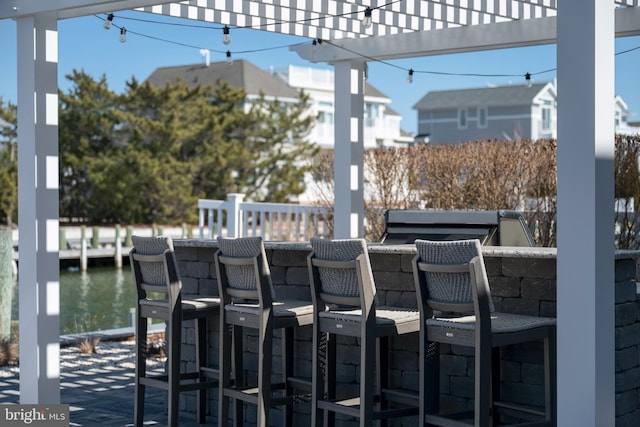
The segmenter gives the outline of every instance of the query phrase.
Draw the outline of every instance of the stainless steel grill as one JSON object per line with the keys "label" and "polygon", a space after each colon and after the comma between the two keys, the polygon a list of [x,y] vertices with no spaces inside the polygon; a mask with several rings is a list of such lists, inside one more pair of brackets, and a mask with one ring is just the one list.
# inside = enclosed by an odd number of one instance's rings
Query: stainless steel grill
{"label": "stainless steel grill", "polygon": [[399,210],[386,210],[385,215],[385,231],[381,239],[382,244],[412,244],[416,239],[439,240],[453,240],[477,238],[484,246],[508,246],[531,247],[535,246],[535,242],[526,222],[520,212],[503,210],[485,211]]}

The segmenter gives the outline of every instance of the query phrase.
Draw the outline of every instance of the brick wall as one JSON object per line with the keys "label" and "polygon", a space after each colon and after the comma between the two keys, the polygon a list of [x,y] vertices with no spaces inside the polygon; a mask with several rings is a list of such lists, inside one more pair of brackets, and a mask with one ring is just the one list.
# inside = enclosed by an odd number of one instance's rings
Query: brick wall
{"label": "brick wall", "polygon": [[[556,317],[556,269],[555,256],[543,255],[515,256],[488,249],[485,253],[485,263],[496,310],[539,316]],[[630,258],[616,260],[616,426],[635,426],[640,418],[640,301],[637,296],[635,279],[636,273],[635,260]],[[371,247],[370,256],[380,304],[415,308],[416,302],[411,265],[413,248]],[[544,382],[542,360],[542,342],[505,348],[502,362],[504,394],[514,401],[542,406],[544,397]],[[441,410],[448,411],[473,408],[473,366],[472,349],[447,345],[441,345]],[[306,262],[310,247],[303,244],[267,244],[267,254],[276,291],[282,297],[310,300],[310,287]],[[176,252],[185,294],[217,294],[217,284],[212,259],[215,248],[214,242],[196,241],[177,241]],[[418,389],[418,334],[397,339],[392,343],[391,370],[391,383],[412,390]],[[344,387],[356,386],[359,376],[357,351],[354,339],[340,339],[338,343],[338,355],[345,355],[337,367],[338,382]],[[299,375],[311,377],[311,330],[307,328],[299,332],[297,338],[296,368]],[[186,325],[186,332],[189,339],[183,347],[183,364],[193,363],[194,348],[191,325]],[[211,325],[210,340],[210,359],[217,365],[217,343],[219,326]],[[308,425],[309,403],[302,403],[296,407],[296,425]],[[250,344],[253,337],[249,336],[245,356],[245,367],[255,366],[256,346]],[[194,398],[181,397],[181,409],[194,412]],[[248,422],[255,419],[255,409],[248,404],[244,414]],[[216,419],[217,392],[213,392],[211,404],[211,416]],[[270,421],[270,425],[280,425],[280,412],[275,410]],[[339,419],[337,425],[351,426],[356,424],[346,419]],[[417,425],[417,419],[405,419],[402,425],[411,426]],[[277,339],[274,347],[279,351]]]}

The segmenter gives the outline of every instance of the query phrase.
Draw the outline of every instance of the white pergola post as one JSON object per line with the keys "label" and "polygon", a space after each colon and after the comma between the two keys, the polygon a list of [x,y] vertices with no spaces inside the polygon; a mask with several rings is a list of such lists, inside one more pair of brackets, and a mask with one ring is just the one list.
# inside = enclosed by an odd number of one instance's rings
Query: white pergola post
{"label": "white pergola post", "polygon": [[55,404],[60,402],[59,332],[59,259],[58,142],[58,91],[57,76],[58,46],[57,17],[55,13],[42,13],[17,19],[18,113],[18,162],[19,255],[20,403],[26,404],[49,403]]}
{"label": "white pergola post", "polygon": [[558,85],[558,251],[557,284],[558,354],[558,426],[602,427],[615,425],[614,290],[614,109],[614,0],[563,0],[558,2],[557,41]]}
{"label": "white pergola post", "polygon": [[335,139],[334,144],[334,180],[335,184],[334,219],[334,238],[347,238],[364,237],[364,196],[363,187],[364,129],[363,125],[364,107],[364,75],[365,63],[361,62],[357,63],[350,61],[340,61],[335,63],[334,120]]}

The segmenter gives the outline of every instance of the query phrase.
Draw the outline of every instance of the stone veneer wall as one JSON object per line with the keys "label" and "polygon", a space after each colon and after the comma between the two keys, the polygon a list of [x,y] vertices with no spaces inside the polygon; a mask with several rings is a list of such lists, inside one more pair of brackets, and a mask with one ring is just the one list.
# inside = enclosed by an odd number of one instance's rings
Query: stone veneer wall
{"label": "stone veneer wall", "polygon": [[[488,248],[483,251],[493,299],[497,310],[531,315],[556,317],[556,268],[555,249],[526,249]],[[618,253],[615,266],[616,330],[616,423],[617,427],[636,426],[640,417],[640,300],[636,288],[636,252],[627,256]],[[412,247],[371,246],[370,257],[380,304],[416,308],[416,301],[411,265],[414,252]],[[541,342],[507,348],[503,354],[503,393],[515,402],[542,405],[544,393]],[[282,297],[311,300],[306,260],[311,246],[297,243],[266,243],[267,254],[276,291]],[[446,411],[473,407],[473,361],[471,348],[441,345],[441,410]],[[185,294],[217,294],[217,284],[212,259],[216,243],[209,241],[176,241],[176,252]],[[391,383],[412,390],[418,390],[418,339],[417,334],[392,342]],[[345,387],[357,385],[359,375],[357,349],[353,340],[344,339],[338,342],[338,355],[345,358],[337,368],[338,382]],[[307,328],[298,332],[296,346],[296,368],[299,375],[311,377],[311,331]],[[193,327],[186,324],[187,341],[182,350],[184,364],[194,363]],[[210,326],[210,353],[213,363],[217,365],[218,324]],[[296,409],[296,425],[308,425],[309,403],[300,403]],[[256,345],[249,344],[244,367],[256,366]],[[181,410],[195,412],[195,400],[186,395],[181,397]],[[212,419],[217,419],[217,392],[214,391],[210,407]],[[245,416],[247,421],[255,420],[254,405],[246,405]],[[280,425],[280,412],[276,408],[271,419],[271,425]],[[406,418],[401,425],[417,426],[417,419]],[[339,419],[337,424],[343,426],[357,425],[348,419]],[[274,340],[274,346],[279,352],[279,340]],[[276,364],[275,373],[280,371]]]}

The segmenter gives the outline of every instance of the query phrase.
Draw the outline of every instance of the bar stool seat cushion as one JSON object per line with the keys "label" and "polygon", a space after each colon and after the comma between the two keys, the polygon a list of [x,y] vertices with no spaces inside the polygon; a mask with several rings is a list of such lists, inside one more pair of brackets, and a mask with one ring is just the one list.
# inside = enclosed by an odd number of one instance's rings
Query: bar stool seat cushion
{"label": "bar stool seat cushion", "polygon": [[[538,327],[556,326],[556,319],[498,312],[494,312],[490,314],[491,322],[491,333],[503,333],[518,332]],[[431,318],[426,320],[426,325],[444,327],[455,329],[468,330],[475,330],[476,324],[476,315],[469,315],[458,317],[441,317]]]}
{"label": "bar stool seat cushion", "polygon": [[[376,323],[379,325],[389,325],[408,322],[419,322],[419,313],[417,310],[413,310],[395,307],[380,306],[376,308]],[[362,309],[359,309],[336,310],[321,312],[319,313],[319,317],[329,319],[343,321],[350,321],[360,323],[362,322]]]}
{"label": "bar stool seat cushion", "polygon": [[[219,310],[220,299],[216,297],[201,297],[199,298],[182,300],[181,307],[183,311],[199,311],[209,309]],[[168,304],[166,300],[140,300],[139,303],[141,306],[156,307],[162,307],[166,308]]]}
{"label": "bar stool seat cushion", "polygon": [[[308,315],[312,315],[313,311],[313,306],[309,301],[287,300],[282,301],[273,301],[272,305],[273,311],[273,315],[276,317],[292,317]],[[260,308],[258,302],[250,302],[247,301],[239,303],[229,304],[225,306],[225,310],[236,312],[255,315],[258,315]]]}
{"label": "bar stool seat cushion", "polygon": [[197,311],[209,309],[217,309],[220,304],[220,299],[217,297],[200,297],[196,298],[182,299],[182,311]]}

